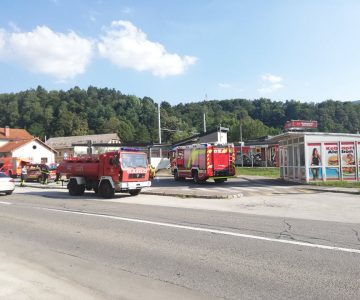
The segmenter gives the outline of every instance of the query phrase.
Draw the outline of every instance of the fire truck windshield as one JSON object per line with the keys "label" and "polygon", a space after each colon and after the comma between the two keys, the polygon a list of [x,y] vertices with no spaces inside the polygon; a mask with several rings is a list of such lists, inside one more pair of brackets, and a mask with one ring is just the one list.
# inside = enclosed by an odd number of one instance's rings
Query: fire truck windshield
{"label": "fire truck windshield", "polygon": [[139,167],[146,168],[147,166],[147,159],[145,154],[135,153],[122,153],[121,156],[121,166],[124,168],[135,167]]}

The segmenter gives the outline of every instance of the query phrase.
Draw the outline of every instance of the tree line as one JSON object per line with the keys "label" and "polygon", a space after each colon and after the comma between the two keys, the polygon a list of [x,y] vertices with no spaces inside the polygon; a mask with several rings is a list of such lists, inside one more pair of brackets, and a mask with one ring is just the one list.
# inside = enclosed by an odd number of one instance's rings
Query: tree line
{"label": "tree line", "polygon": [[[23,128],[27,130],[33,135],[43,139],[53,137],[110,133],[117,132],[123,143],[158,143],[158,122],[157,103],[149,97],[140,98],[133,95],[124,95],[119,90],[89,86],[86,90],[75,87],[66,91],[47,91],[39,85],[37,88],[15,93],[6,93],[0,94],[0,123],[2,127]],[[241,124],[243,140],[255,139],[262,136],[278,134],[282,132],[284,123],[288,120],[295,119],[318,120],[318,131],[331,132],[356,133],[360,128],[360,105],[356,102],[345,102],[330,100],[319,103],[309,103],[292,100],[284,102],[262,98],[254,100],[240,99],[214,100],[173,105],[165,101],[160,103],[162,135],[162,142],[169,143],[177,141],[203,131],[203,116],[205,112],[208,131],[216,128],[220,125],[229,128],[228,140],[232,142],[239,141]]]}

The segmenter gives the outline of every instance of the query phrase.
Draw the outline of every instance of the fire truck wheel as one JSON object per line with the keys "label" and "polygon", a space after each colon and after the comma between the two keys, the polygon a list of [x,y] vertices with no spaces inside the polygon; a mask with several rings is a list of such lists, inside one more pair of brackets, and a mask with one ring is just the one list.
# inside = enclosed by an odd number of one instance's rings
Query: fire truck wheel
{"label": "fire truck wheel", "polygon": [[105,181],[107,182],[102,182],[99,189],[100,195],[104,198],[109,199],[113,197],[114,195],[114,190],[109,182]]}
{"label": "fire truck wheel", "polygon": [[193,179],[194,183],[201,183],[200,179],[199,178],[198,171],[193,171]]}
{"label": "fire truck wheel", "polygon": [[72,196],[79,196],[83,195],[85,190],[85,186],[83,185],[78,185],[76,181],[77,180],[71,179],[69,183],[68,182],[68,186],[69,194]]}
{"label": "fire truck wheel", "polygon": [[85,190],[85,186],[83,185],[78,185],[77,188],[77,195],[79,196],[83,195]]}
{"label": "fire truck wheel", "polygon": [[135,189],[137,190],[130,190],[129,192],[131,196],[135,196],[139,194],[141,190],[139,189]]}
{"label": "fire truck wheel", "polygon": [[179,181],[180,179],[178,173],[178,171],[176,170],[174,170],[174,179],[175,181]]}

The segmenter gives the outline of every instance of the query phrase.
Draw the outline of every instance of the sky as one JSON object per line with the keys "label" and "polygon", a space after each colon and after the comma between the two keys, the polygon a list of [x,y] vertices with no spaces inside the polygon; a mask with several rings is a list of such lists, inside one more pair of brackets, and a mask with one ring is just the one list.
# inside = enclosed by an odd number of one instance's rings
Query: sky
{"label": "sky", "polygon": [[298,100],[302,102],[319,102],[329,99],[344,101],[360,100],[360,1],[356,0],[184,0],[116,0],[2,0],[0,4],[0,93],[17,92],[41,86],[48,90],[67,90],[76,86],[85,89],[89,86],[115,89],[125,94],[140,97],[151,97],[156,102],[166,101],[172,104],[237,98],[250,99],[268,98],[274,101]]}

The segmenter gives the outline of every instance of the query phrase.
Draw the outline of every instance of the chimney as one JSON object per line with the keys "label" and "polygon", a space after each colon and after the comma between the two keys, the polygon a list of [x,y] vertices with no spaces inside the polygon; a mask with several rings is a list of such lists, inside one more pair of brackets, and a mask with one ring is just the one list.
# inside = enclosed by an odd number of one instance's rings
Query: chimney
{"label": "chimney", "polygon": [[4,129],[4,133],[5,137],[9,137],[10,135],[10,130],[9,126],[6,126]]}

